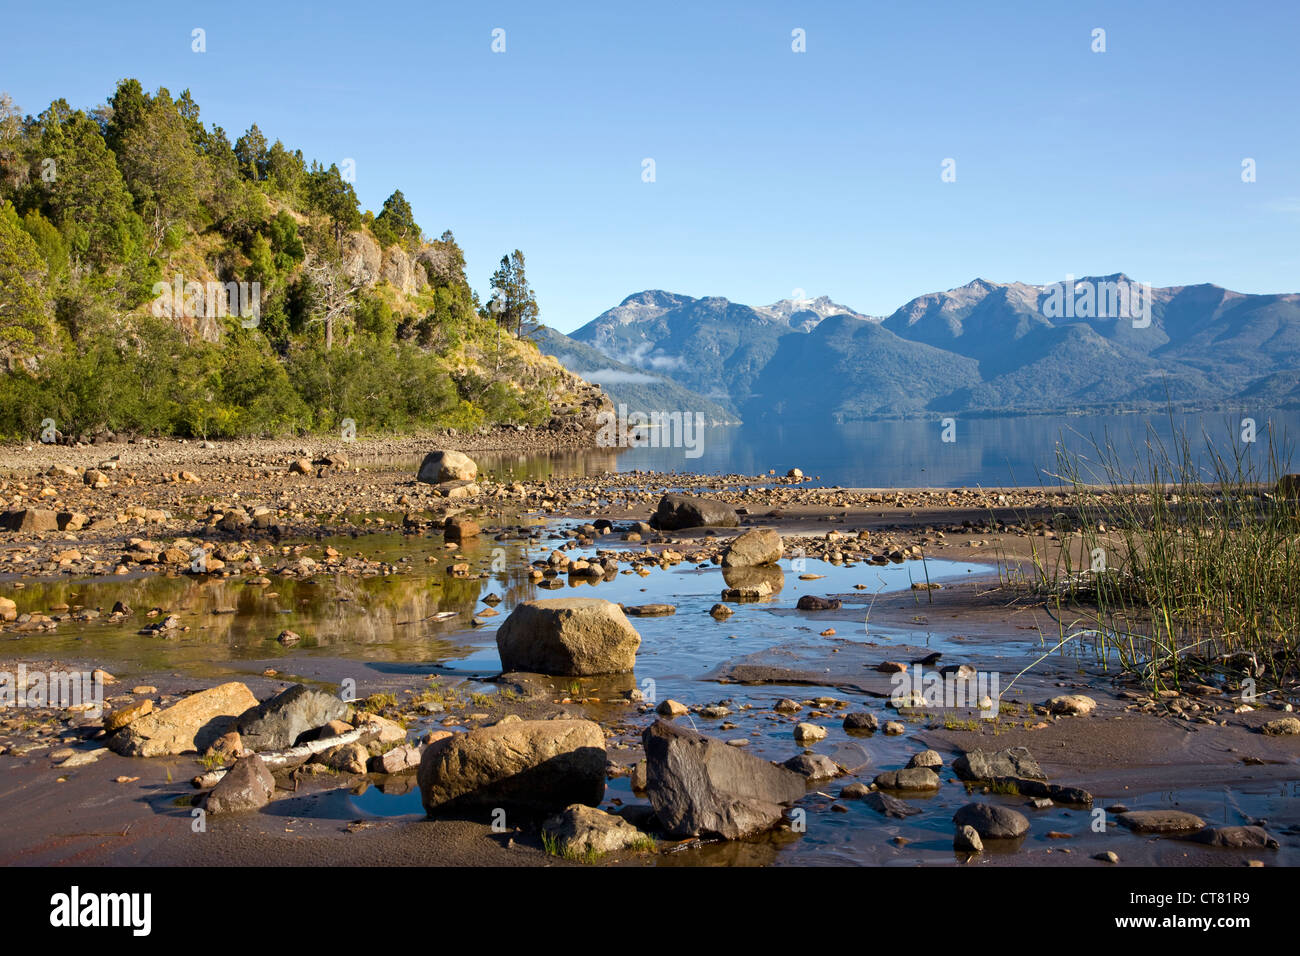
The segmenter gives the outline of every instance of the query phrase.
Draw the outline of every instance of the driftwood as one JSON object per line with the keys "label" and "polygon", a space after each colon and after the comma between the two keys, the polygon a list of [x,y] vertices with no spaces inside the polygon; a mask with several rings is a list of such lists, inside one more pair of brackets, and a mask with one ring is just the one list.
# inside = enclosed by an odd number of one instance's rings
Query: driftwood
{"label": "driftwood", "polygon": [[[272,772],[294,769],[306,763],[315,755],[340,746],[355,742],[367,743],[378,738],[378,731],[374,726],[364,725],[339,735],[313,741],[280,751],[269,751],[257,755]],[[197,775],[192,781],[197,789],[206,789],[216,785],[228,772],[228,767]]]}

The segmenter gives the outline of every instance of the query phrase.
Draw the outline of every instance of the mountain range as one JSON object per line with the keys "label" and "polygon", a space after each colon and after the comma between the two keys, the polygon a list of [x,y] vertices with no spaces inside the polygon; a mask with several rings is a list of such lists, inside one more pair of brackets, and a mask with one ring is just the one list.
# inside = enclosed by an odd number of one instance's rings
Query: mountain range
{"label": "mountain range", "polygon": [[976,279],[960,288],[918,296],[887,317],[871,317],[823,297],[783,300],[768,306],[747,306],[719,297],[698,298],[657,290],[637,292],[567,336],[546,329],[538,345],[571,370],[600,383],[615,401],[645,409],[698,409],[716,421],[763,420],[847,421],[940,414],[1008,414],[1161,410],[1171,405],[1190,410],[1300,406],[1300,294],[1243,294],[1208,284],[1151,289],[1117,274],[1043,286]]}

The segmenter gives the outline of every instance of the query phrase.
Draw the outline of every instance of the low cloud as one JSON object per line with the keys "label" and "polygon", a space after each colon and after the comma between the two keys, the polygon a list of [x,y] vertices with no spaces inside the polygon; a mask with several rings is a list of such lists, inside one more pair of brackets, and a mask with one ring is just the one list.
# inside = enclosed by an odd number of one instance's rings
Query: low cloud
{"label": "low cloud", "polygon": [[604,368],[590,371],[576,372],[580,376],[588,381],[600,384],[650,384],[660,382],[660,377],[641,372],[619,370],[612,368]]}

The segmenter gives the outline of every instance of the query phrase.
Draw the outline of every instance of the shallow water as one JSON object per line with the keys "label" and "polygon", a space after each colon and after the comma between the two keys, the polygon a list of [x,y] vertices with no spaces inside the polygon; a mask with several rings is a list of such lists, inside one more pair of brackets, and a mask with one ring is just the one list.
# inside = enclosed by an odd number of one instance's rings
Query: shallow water
{"label": "shallow water", "polygon": [[[373,576],[321,575],[309,580],[273,577],[268,587],[240,578],[202,580],[186,576],[39,581],[12,593],[23,610],[47,611],[57,603],[107,609],[122,599],[137,612],[122,624],[65,621],[54,634],[26,634],[9,649],[24,656],[92,658],[107,668],[166,669],[205,678],[256,661],[257,670],[283,656],[403,663],[416,681],[431,673],[468,679],[473,690],[493,694],[498,685],[485,682],[502,670],[493,635],[514,604],[527,599],[582,594],[627,604],[670,603],[678,608],[673,616],[632,618],[642,638],[635,675],[567,681],[570,696],[603,700],[585,705],[592,718],[643,725],[649,719],[612,700],[636,687],[654,701],[672,697],[689,705],[724,702],[732,713],[714,720],[694,714],[682,719],[712,737],[748,740],[748,751],[765,759],[782,761],[800,752],[789,718],[771,713],[777,699],[829,696],[876,714],[880,721],[902,719],[910,732],[899,736],[850,732],[840,726],[844,709],[813,719],[829,736],[809,748],[861,773],[812,788],[801,804],[807,830],[659,855],[656,864],[950,864],[963,862],[951,849],[951,815],[970,798],[962,785],[946,782],[937,796],[905,795],[925,812],[903,820],[886,819],[856,800],[838,802],[844,813],[831,810],[832,796],[853,779],[868,781],[881,770],[901,768],[920,747],[911,735],[931,718],[901,716],[887,708],[888,681],[860,661],[907,658],[938,650],[948,662],[969,662],[981,669],[1012,673],[1040,638],[1021,631],[968,644],[953,624],[930,622],[927,592],[910,590],[915,581],[942,583],[991,573],[991,566],[944,560],[883,565],[836,565],[807,558],[797,567],[782,561],[779,591],[771,601],[736,605],[733,617],[719,622],[708,614],[726,583],[720,567],[688,565],[595,581],[541,588],[522,572],[528,561],[546,556],[560,539],[475,540],[459,552],[471,566],[488,570],[485,578],[458,580],[429,569],[425,556],[447,557],[440,535],[423,538],[392,533],[330,539],[339,550],[390,562],[407,572]],[[985,796],[1025,812],[1035,824],[1021,847],[990,847],[982,863],[1055,861],[1064,848],[1085,856],[1108,849],[1152,862],[1182,860],[1188,844],[1093,832],[1086,808],[1027,809],[1023,797]],[[1300,785],[1293,782],[1225,792],[1220,788],[1124,796],[1131,807],[1179,806],[1214,822],[1240,824],[1250,817],[1289,819]],[[321,795],[310,813],[339,819],[423,817],[418,791],[411,777]],[[719,667],[749,659],[801,669],[804,682],[752,685],[717,682]],[[887,626],[870,620],[876,596],[902,593],[916,604],[912,622]],[[179,614],[190,629],[169,640],[136,634],[151,606]],[[1093,667],[1090,655],[1072,648],[1055,655],[1045,667],[1073,677]],[[802,613],[793,607],[802,594],[835,595],[846,602],[840,611]],[[624,777],[610,780],[605,805],[644,803]],[[469,628],[482,598],[493,591],[504,599],[485,627]],[[274,640],[285,627],[302,634],[302,643],[286,650]],[[1072,834],[1070,840],[1048,839],[1049,829]],[[815,581],[799,580],[800,572],[822,575]],[[1285,843],[1278,862],[1294,853]]]}

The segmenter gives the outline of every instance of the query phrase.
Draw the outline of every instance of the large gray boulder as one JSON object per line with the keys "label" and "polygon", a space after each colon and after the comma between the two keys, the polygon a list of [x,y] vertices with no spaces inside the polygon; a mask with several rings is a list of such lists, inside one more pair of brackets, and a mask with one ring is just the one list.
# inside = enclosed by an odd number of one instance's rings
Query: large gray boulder
{"label": "large gray boulder", "polygon": [[646,757],[646,789],[660,825],[672,837],[715,836],[734,840],[769,829],[781,821],[785,806],[801,798],[806,793],[805,777],[668,721],[658,720],[642,733]]}
{"label": "large gray boulder", "polygon": [[987,752],[977,749],[966,753],[953,760],[953,769],[962,780],[985,781],[1007,778],[1047,781],[1046,775],[1027,749],[1022,746],[994,752]]}
{"label": "large gray boulder", "polygon": [[264,751],[284,749],[296,745],[302,736],[334,720],[347,720],[350,710],[349,705],[336,696],[301,685],[295,685],[242,714],[235,727],[246,747],[255,751]]}
{"label": "large gray boulder", "polygon": [[524,602],[516,606],[497,631],[496,639],[504,671],[529,671],[554,675],[581,676],[630,672],[633,668],[640,637],[617,604],[599,598],[558,598]]}
{"label": "large gray boulder", "polygon": [[675,530],[699,527],[739,527],[739,519],[734,509],[723,502],[677,494],[665,494],[659,502],[651,523],[661,530]]}
{"label": "large gray boulder", "polygon": [[480,728],[430,743],[421,759],[418,776],[423,806],[430,815],[479,808],[513,808],[532,813],[555,812],[574,804],[597,805],[605,794],[606,756],[604,736],[598,724],[584,720],[536,720],[520,721]]}
{"label": "large gray boulder", "polygon": [[435,450],[426,455],[421,464],[417,477],[418,481],[434,485],[455,481],[471,481],[477,477],[477,464],[464,453],[453,450]]}
{"label": "large gray boulder", "polygon": [[747,567],[775,564],[782,557],[783,549],[781,536],[775,531],[767,529],[755,529],[743,533],[733,540],[723,553],[721,563],[724,568]]}
{"label": "large gray boulder", "polygon": [[230,768],[209,794],[204,805],[206,812],[214,814],[255,810],[267,804],[273,795],[275,784],[272,774],[260,757],[254,754],[240,759]]}

